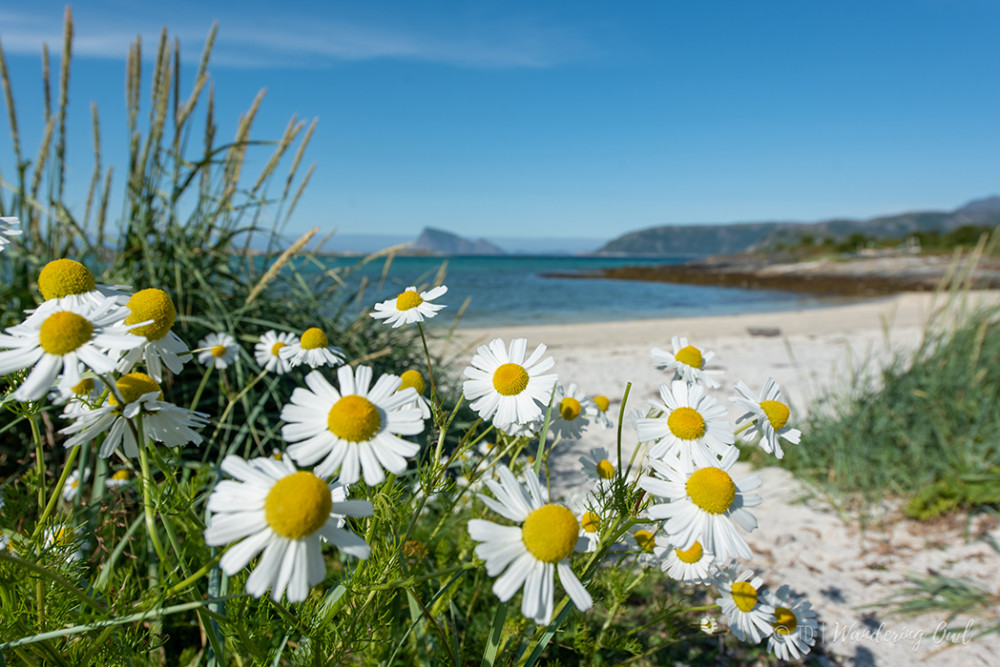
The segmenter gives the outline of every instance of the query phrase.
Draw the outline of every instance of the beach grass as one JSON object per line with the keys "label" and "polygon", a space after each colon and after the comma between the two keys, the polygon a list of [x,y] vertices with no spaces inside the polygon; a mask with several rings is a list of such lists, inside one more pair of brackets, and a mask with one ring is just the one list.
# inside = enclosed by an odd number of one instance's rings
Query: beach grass
{"label": "beach grass", "polygon": [[[890,498],[903,499],[907,515],[923,519],[975,507],[1000,505],[1000,410],[1000,306],[971,304],[966,286],[978,256],[973,252],[950,276],[951,282],[940,292],[941,304],[927,324],[922,341],[914,353],[893,352],[888,364],[871,358],[853,371],[849,382],[832,390],[811,409],[805,428],[810,446],[791,448],[782,465],[830,489],[839,496],[872,502]],[[995,247],[995,240],[980,239],[980,251]]]}

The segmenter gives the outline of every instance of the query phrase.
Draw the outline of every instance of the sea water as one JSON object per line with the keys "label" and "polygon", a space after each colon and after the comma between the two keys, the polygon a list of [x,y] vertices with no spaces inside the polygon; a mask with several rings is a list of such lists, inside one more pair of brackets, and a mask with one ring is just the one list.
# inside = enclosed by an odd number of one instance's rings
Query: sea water
{"label": "sea water", "polygon": [[549,277],[549,273],[577,274],[583,276],[598,269],[622,266],[650,266],[682,263],[686,258],[668,258],[544,256],[457,256],[453,257],[394,257],[386,270],[384,260],[373,261],[359,267],[357,258],[323,258],[326,265],[347,270],[347,285],[356,289],[364,280],[365,288],[353,315],[372,309],[374,303],[393,297],[410,285],[426,290],[440,274],[449,292],[434,302],[448,305],[428,325],[437,327],[453,325],[460,310],[462,315],[458,323],[461,328],[552,324],[681,317],[795,310],[826,305],[839,299],[785,291],[690,285],[583,277],[579,278]]}

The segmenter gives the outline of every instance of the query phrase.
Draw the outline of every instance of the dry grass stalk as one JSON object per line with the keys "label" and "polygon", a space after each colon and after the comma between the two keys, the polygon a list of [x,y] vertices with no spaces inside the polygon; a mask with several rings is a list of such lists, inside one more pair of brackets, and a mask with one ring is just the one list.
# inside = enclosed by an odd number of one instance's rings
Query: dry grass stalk
{"label": "dry grass stalk", "polygon": [[249,197],[254,198],[270,176],[275,170],[280,160],[296,137],[301,131],[304,126],[304,121],[299,121],[295,115],[293,115],[286,127],[276,148],[260,173],[256,181],[250,190]]}
{"label": "dry grass stalk", "polygon": [[319,227],[314,227],[296,241],[287,249],[283,252],[265,273],[251,291],[244,303],[244,307],[253,302],[260,293],[264,290],[268,283],[276,277],[281,270],[290,260],[295,255],[304,247],[319,230]]}
{"label": "dry grass stalk", "polygon": [[94,157],[95,163],[93,173],[89,187],[84,210],[83,226],[88,228],[95,193],[100,181],[102,169],[101,160],[100,130],[98,109],[96,103],[92,101],[91,105],[92,115],[92,124],[94,144]]}
{"label": "dry grass stalk", "polygon": [[293,159],[283,192],[282,199],[288,198],[287,197],[298,168],[304,155],[305,150],[310,141],[318,123],[318,119],[314,118],[307,131]]}
{"label": "dry grass stalk", "polygon": [[314,162],[308,170],[295,195],[291,202],[289,207],[285,215],[285,223],[290,218],[299,200],[310,180],[315,170],[316,165]]}
{"label": "dry grass stalk", "polygon": [[7,106],[12,138],[12,146],[17,164],[23,164],[17,120],[11,84],[10,85],[9,72],[1,43],[0,45],[0,84],[3,88],[5,100]]}
{"label": "dry grass stalk", "polygon": [[68,91],[72,51],[73,21],[71,8],[67,6],[65,12],[63,49],[61,59],[60,80],[58,110],[58,129],[55,154],[56,165],[58,169],[58,177],[56,181],[56,195],[61,198],[64,190],[66,166],[65,160],[66,148],[66,112],[68,104]]}

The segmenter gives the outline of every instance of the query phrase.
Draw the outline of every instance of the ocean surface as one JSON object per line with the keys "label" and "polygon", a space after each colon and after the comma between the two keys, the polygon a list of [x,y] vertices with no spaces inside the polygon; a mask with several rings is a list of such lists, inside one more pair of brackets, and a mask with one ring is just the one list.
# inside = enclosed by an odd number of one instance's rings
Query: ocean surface
{"label": "ocean surface", "polygon": [[[365,286],[358,310],[371,310],[374,303],[393,297],[410,285],[427,288],[433,284],[439,271],[443,271],[448,293],[434,302],[448,305],[428,324],[435,327],[452,326],[461,310],[460,328],[549,324],[664,318],[795,310],[844,303],[844,297],[818,297],[794,292],[586,278],[554,278],[541,275],[550,272],[582,274],[595,269],[618,266],[675,264],[683,262],[685,258],[633,258],[517,256],[484,257],[458,256],[454,257],[395,257],[386,271],[384,261],[379,260],[347,272],[347,286],[356,288],[364,282]],[[359,261],[354,258],[323,258],[328,267],[356,267]]]}

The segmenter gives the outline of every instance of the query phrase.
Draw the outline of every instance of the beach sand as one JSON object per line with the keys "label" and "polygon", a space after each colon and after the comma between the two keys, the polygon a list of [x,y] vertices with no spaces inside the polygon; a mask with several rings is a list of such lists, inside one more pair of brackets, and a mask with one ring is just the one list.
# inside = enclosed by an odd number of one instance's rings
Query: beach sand
{"label": "beach sand", "polygon": [[[746,537],[756,557],[746,565],[759,570],[769,586],[788,584],[797,592],[807,594],[821,619],[821,635],[828,653],[847,664],[910,665],[921,661],[936,665],[996,664],[1000,641],[996,634],[968,642],[977,629],[985,629],[989,619],[959,619],[953,623],[963,628],[968,620],[972,631],[953,637],[959,644],[952,646],[942,637],[942,616],[899,618],[868,606],[897,591],[907,575],[939,574],[969,579],[996,593],[1000,557],[983,539],[965,543],[962,519],[928,525],[906,520],[888,502],[882,519],[861,529],[857,517],[838,513],[828,502],[780,467],[753,470],[743,463],[734,476],[761,475],[764,503],[753,510],[760,527]],[[670,350],[671,336],[683,336],[702,350],[715,352],[707,367],[723,370],[722,387],[711,393],[725,405],[737,379],[758,391],[769,376],[778,381],[795,418],[801,418],[825,392],[843,391],[853,369],[881,364],[895,354],[911,352],[921,340],[925,324],[943,300],[928,293],[904,293],[875,300],[801,311],[639,321],[456,330],[454,338],[437,346],[446,362],[460,373],[478,346],[493,338],[527,338],[529,353],[539,342],[547,345],[562,384],[576,383],[585,393],[608,395],[612,405],[609,414],[617,415],[626,382],[633,383],[627,407],[644,407],[669,376],[654,368],[649,350],[655,346]],[[583,481],[577,458],[593,447],[615,448],[615,432],[593,426],[578,443],[561,443],[552,454],[553,494],[578,495]],[[973,300],[1000,301],[1000,292],[974,292]],[[634,440],[634,429],[625,424],[623,446]],[[733,421],[741,412],[733,406],[729,413]],[[1000,530],[993,528],[991,535],[1000,541]],[[807,436],[799,446],[809,447]]]}

